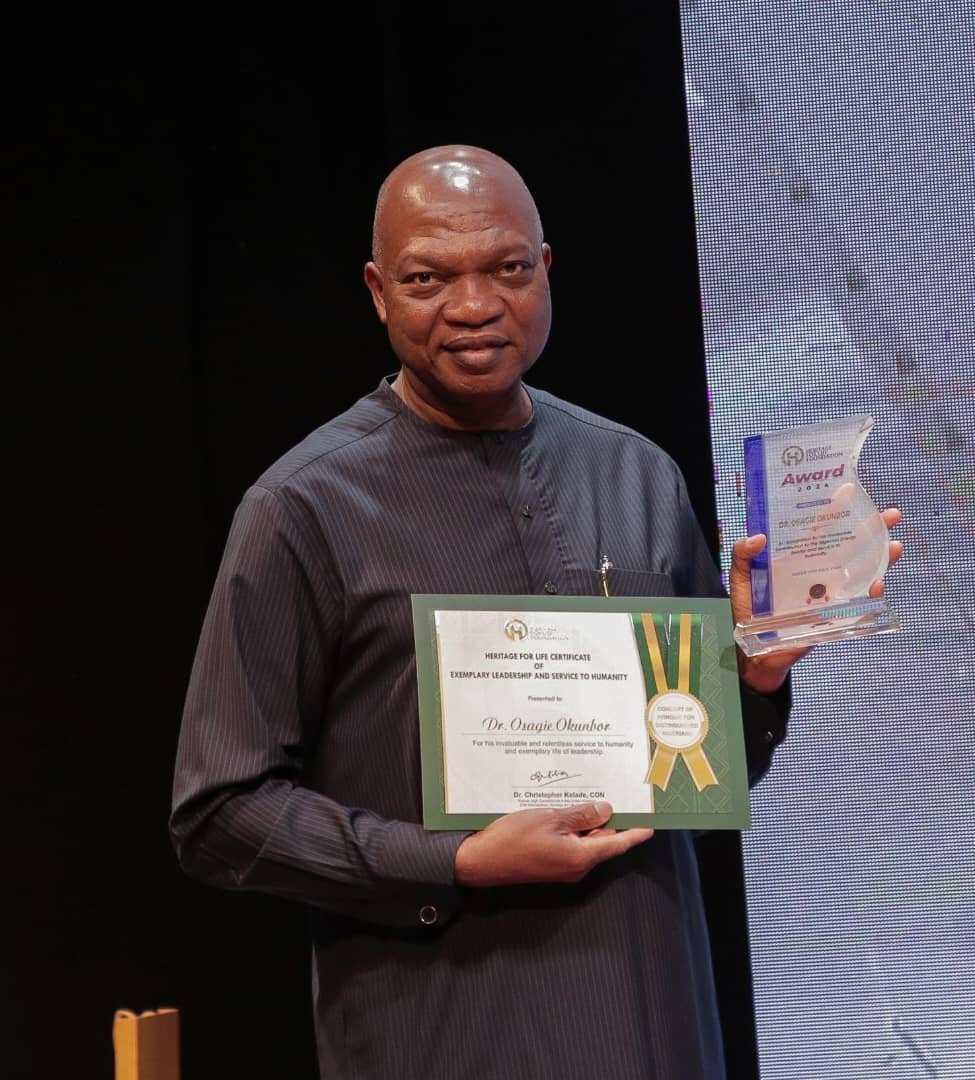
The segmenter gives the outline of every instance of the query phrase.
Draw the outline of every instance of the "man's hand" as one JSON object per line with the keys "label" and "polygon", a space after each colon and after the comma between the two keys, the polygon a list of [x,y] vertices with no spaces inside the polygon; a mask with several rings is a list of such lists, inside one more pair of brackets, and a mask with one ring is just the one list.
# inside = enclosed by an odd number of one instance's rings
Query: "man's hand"
{"label": "man's hand", "polygon": [[496,820],[482,831],[466,838],[457,849],[455,864],[455,882],[460,885],[479,887],[535,883],[578,882],[597,864],[622,854],[652,836],[653,829],[637,828],[618,831],[601,827],[612,816],[612,806],[605,802],[572,805],[562,809],[529,809],[508,814]]}
{"label": "man's hand", "polygon": [[[738,656],[740,677],[750,688],[762,693],[769,693],[781,687],[790,667],[810,651],[810,647],[786,650],[755,657],[746,657],[739,649]],[[762,533],[738,541],[734,544],[729,580],[729,587],[733,619],[736,624],[752,618],[750,574],[750,562],[765,546],[766,538]],[[898,508],[892,507],[880,512],[888,529],[899,523],[902,516]],[[890,541],[889,566],[893,566],[903,553],[903,544],[898,541]],[[882,581],[874,581],[869,590],[869,595],[874,598],[880,597],[885,589]]]}

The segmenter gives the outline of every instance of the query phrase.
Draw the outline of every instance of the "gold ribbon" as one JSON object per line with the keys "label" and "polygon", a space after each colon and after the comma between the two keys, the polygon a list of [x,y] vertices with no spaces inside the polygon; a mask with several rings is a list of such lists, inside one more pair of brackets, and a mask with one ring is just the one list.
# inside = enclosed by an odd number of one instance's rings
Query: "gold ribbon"
{"label": "gold ribbon", "polygon": [[[692,660],[692,620],[690,614],[681,614],[679,620],[677,687],[669,688],[665,666],[652,616],[642,612],[641,619],[648,648],[651,668],[657,692],[648,702],[645,717],[648,741],[651,745],[652,757],[645,782],[666,791],[678,756],[682,757],[698,790],[719,783],[701,746],[708,733],[707,712],[702,702],[690,691]],[[699,729],[698,737],[692,744],[684,746],[670,745],[662,739],[652,720],[654,711],[665,706],[680,707],[682,698],[684,702],[684,711],[693,710]]]}

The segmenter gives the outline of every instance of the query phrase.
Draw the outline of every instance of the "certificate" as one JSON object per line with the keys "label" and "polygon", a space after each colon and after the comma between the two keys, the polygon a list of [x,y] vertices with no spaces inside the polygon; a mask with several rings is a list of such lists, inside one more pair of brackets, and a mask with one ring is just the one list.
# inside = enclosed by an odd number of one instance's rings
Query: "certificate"
{"label": "certificate", "polygon": [[479,829],[504,813],[530,808],[554,808],[604,799],[615,807],[611,825],[665,828],[745,828],[749,825],[748,792],[737,669],[729,602],[723,599],[417,595],[412,598],[416,642],[425,827],[429,829]]}

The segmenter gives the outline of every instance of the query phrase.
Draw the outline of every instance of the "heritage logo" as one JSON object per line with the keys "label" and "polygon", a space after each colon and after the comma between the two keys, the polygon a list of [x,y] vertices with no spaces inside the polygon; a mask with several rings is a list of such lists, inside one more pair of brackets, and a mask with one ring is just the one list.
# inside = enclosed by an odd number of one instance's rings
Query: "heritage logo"
{"label": "heritage logo", "polygon": [[508,640],[515,642],[532,641],[565,641],[570,639],[568,633],[556,626],[548,625],[529,624],[520,618],[510,618],[504,623],[503,631]]}
{"label": "heritage logo", "polygon": [[841,457],[843,452],[833,450],[832,443],[825,446],[811,447],[804,448],[797,445],[791,445],[785,448],[781,456],[782,463],[788,467],[794,467],[805,462],[819,461]]}

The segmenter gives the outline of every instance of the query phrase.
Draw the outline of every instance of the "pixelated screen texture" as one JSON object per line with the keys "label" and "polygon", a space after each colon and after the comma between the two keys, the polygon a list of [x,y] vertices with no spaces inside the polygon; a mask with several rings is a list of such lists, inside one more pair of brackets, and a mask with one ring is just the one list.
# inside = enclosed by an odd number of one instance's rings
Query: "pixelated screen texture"
{"label": "pixelated screen texture", "polygon": [[699,1],[681,4],[698,246],[723,560],[744,529],[741,440],[748,434],[861,412],[877,418],[861,459],[860,476],[877,504],[901,506],[907,555],[888,575],[887,593],[904,626],[900,633],[821,647],[797,667],[791,733],[753,799],[754,825],[745,842],[749,919],[762,1079],[975,1077],[975,372],[975,16],[970,2]]}

